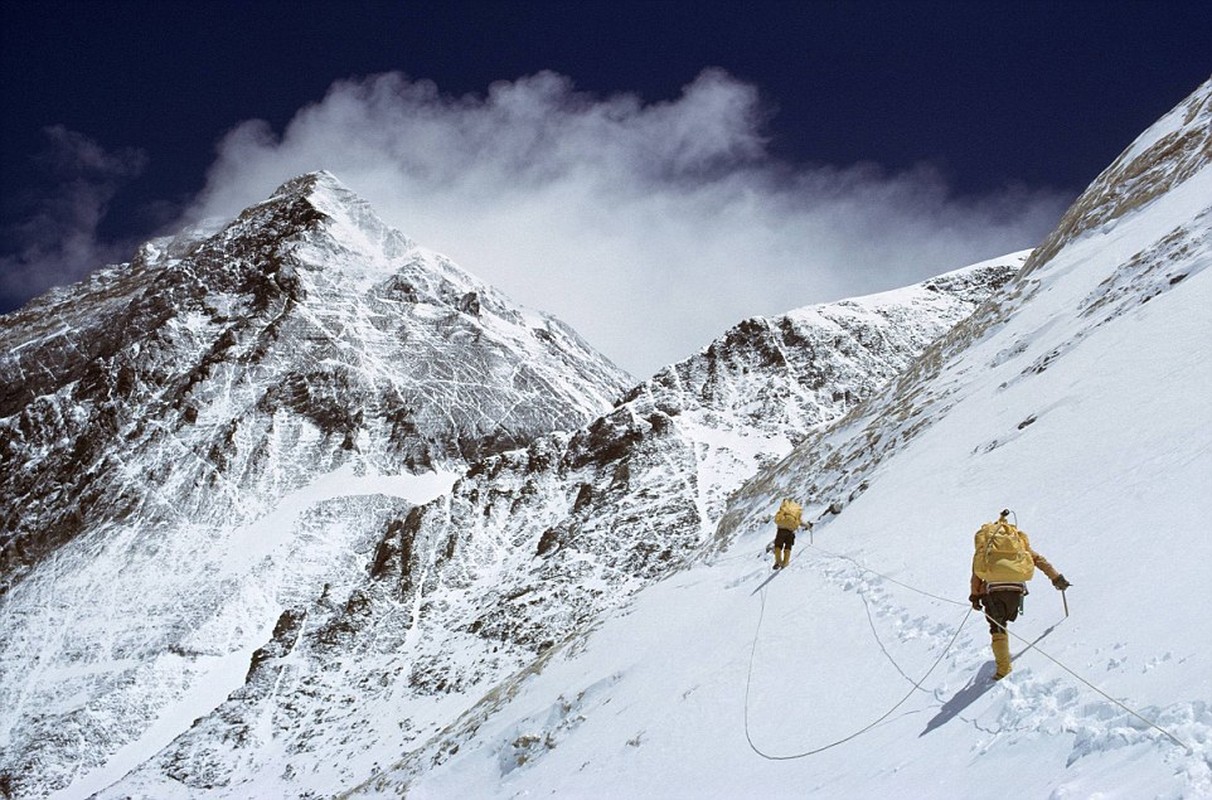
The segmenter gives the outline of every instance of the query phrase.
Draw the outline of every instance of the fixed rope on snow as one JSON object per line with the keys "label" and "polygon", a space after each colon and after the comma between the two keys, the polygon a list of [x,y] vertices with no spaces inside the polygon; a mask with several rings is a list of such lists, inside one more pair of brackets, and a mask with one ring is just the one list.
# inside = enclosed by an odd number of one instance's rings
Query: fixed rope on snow
{"label": "fixed rope on snow", "polygon": [[751,649],[746,684],[744,711],[744,725],[746,738],[750,747],[757,755],[768,760],[777,761],[795,760],[820,753],[850,741],[874,728],[889,717],[917,691],[951,649],[972,612],[970,606],[951,639],[938,658],[925,673],[920,680],[916,681],[908,693],[882,715],[864,727],[842,738],[816,748],[799,753],[787,755],[773,755],[765,752],[758,747],[753,740],[749,724],[749,701],[754,659],[764,613],[766,592],[761,593],[761,610]]}
{"label": "fixed rope on snow", "polygon": [[[764,752],[753,742],[749,722],[749,702],[756,648],[764,616],[766,592],[761,591],[761,607],[751,649],[746,681],[744,716],[745,735],[750,748],[760,757],[774,761],[794,760],[817,754],[850,741],[874,728],[888,718],[916,692],[952,649],[973,610],[969,604],[932,594],[871,569],[849,556],[829,552],[810,543],[811,546],[825,554],[848,561],[863,570],[902,587],[939,601],[968,606],[967,612],[943,651],[919,681],[914,681],[910,691],[879,718],[849,735],[825,745],[795,754],[779,756]],[[997,625],[1008,634],[1028,646],[1019,656],[1033,649],[1061,668],[1087,687],[1180,746],[1190,755],[1194,753],[1193,747],[1157,723],[1107,693],[1059,660],[1038,647],[1038,641],[1031,642],[1001,624]],[[1066,619],[1068,616],[1068,603],[1062,592]],[[997,624],[985,613],[985,618]]]}
{"label": "fixed rope on snow", "polygon": [[1194,755],[1194,748],[1171,732],[1119,700],[1113,697],[1093,683],[1059,660],[1019,635],[1009,630],[1009,628],[996,622],[986,614],[988,620],[1019,641],[1029,645],[1023,652],[1034,650],[1058,666],[1073,677],[1124,711],[1135,717],[1153,729],[1159,732],[1186,751],[1188,755]]}
{"label": "fixed rope on snow", "polygon": [[861,569],[885,580],[930,598],[951,604],[968,606],[970,604],[957,601],[952,598],[939,596],[912,586],[871,569],[862,564],[852,557],[841,554],[833,553],[818,546],[809,544],[815,549],[827,555],[850,562]]}

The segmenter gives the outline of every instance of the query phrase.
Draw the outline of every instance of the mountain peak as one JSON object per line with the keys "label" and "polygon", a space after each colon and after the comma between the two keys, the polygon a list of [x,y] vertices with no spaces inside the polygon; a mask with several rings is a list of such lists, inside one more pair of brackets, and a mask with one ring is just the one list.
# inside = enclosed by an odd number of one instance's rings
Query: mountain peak
{"label": "mountain peak", "polygon": [[373,219],[380,227],[384,225],[365,200],[326,169],[296,176],[280,185],[263,204],[287,203],[303,201],[330,218],[341,216],[356,208],[360,216],[366,216]]}
{"label": "mountain peak", "polygon": [[[70,484],[79,509],[85,496],[107,500],[123,494],[137,506],[153,484],[127,474],[110,455],[123,439],[124,460],[163,464],[163,431],[188,439],[207,465],[191,491],[217,509],[211,478],[222,484],[231,464],[240,463],[242,495],[229,500],[252,515],[278,501],[276,492],[305,485],[318,472],[351,462],[390,474],[446,467],[487,451],[517,447],[554,429],[573,428],[605,410],[631,379],[554,318],[515,306],[503,295],[442,257],[420,248],[377,216],[369,204],[325,171],[297,176],[216,232],[184,232],[178,237],[146,243],[132,261],[63,291],[54,303],[33,306],[0,327],[0,371],[13,378],[0,387],[0,452],[17,464],[39,451],[36,470],[0,470],[0,498],[28,498],[0,508],[0,582],[18,579],[46,553],[112,517],[112,503],[102,502],[58,525],[63,510],[30,494]],[[287,430],[311,443],[320,454],[285,477],[274,472],[273,442]]]}
{"label": "mountain peak", "polygon": [[306,196],[316,192],[324,191],[351,192],[335,175],[326,170],[318,170],[302,174],[288,180],[279,186],[271,196],[271,198],[287,194],[302,195]]}
{"label": "mountain peak", "polygon": [[330,223],[341,223],[377,238],[382,238],[391,235],[407,242],[408,247],[415,246],[410,240],[390,228],[377,214],[368,202],[328,171],[322,170],[299,175],[283,183],[265,200],[246,209],[238,219],[253,217],[265,209],[296,208],[303,203]]}

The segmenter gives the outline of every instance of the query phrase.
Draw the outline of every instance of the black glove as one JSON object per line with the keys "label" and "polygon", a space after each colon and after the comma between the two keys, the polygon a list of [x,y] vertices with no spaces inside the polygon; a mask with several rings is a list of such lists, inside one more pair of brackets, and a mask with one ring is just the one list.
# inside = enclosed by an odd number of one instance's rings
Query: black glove
{"label": "black glove", "polygon": [[1072,585],[1062,574],[1058,574],[1057,577],[1052,580],[1052,583],[1057,590],[1064,591]]}
{"label": "black glove", "polygon": [[973,609],[979,611],[981,610],[981,603],[982,595],[978,594],[972,594],[968,597]]}

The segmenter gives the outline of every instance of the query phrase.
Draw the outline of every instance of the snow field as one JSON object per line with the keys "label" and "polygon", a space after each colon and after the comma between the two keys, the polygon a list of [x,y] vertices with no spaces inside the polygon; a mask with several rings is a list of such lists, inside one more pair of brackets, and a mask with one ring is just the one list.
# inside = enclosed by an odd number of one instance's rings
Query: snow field
{"label": "snow field", "polygon": [[[1212,364],[1205,351],[1212,338],[1212,275],[1204,206],[1212,191],[1212,169],[1207,168],[1144,209],[1073,242],[1018,290],[1025,298],[1000,325],[953,359],[912,402],[914,428],[865,476],[868,488],[816,527],[811,547],[802,533],[789,569],[769,582],[769,517],[780,495],[795,495],[818,464],[798,449],[753,490],[733,496],[742,518],[721,556],[650,587],[522,684],[513,702],[482,720],[476,733],[426,771],[414,757],[362,792],[370,796],[406,784],[410,796],[745,797],[969,797],[1008,784],[1019,797],[1209,797],[1212,789],[1212,625],[1200,603],[1212,554],[1206,521],[1212,512]],[[973,531],[1010,507],[1035,547],[1072,581],[1067,619],[1059,595],[1042,576],[1032,582],[1024,616],[1011,625],[1015,672],[997,684],[981,687],[991,657],[987,624],[966,609]],[[767,756],[797,756],[848,736],[895,708],[887,718],[851,741],[803,758],[772,761],[755,751],[745,736],[746,688],[750,739]],[[827,441],[863,434],[860,421],[847,421]]]}

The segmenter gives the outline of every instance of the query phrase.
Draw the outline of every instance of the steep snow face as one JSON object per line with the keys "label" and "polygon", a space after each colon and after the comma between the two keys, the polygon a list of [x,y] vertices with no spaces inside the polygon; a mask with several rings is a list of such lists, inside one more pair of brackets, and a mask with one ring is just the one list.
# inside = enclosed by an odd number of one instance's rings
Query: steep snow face
{"label": "steep snow face", "polygon": [[284,607],[358,582],[387,524],[446,490],[468,459],[520,446],[555,430],[575,428],[609,408],[631,380],[554,318],[512,306],[505,297],[380,222],[368,206],[326,173],[296,179],[222,228],[148,243],[131,263],[107,269],[77,287],[53,293],[4,318],[0,330],[0,432],[2,520],[0,651],[0,774],[18,794],[40,794],[98,766],[123,745],[139,742],[163,719],[193,715],[161,726],[161,745],[241,683],[251,652],[268,640]]}
{"label": "steep snow face", "polygon": [[[1009,373],[997,387],[997,396],[1033,388],[1033,380],[1080,347],[1087,338],[1154,299],[1184,286],[1189,278],[1205,269],[1211,201],[1206,182],[1212,155],[1212,82],[1208,83],[1144,133],[1079,197],[1057,231],[1028,260],[1024,269],[1000,296],[942,338],[884,393],[791,457],[801,472],[812,462],[829,466],[806,492],[821,508],[857,495],[882,460],[943,419],[964,393],[986,389],[985,382],[962,378],[966,371],[985,369]],[[1001,347],[983,367],[974,367],[963,353],[992,339]],[[981,445],[990,452],[1022,434],[1006,432]],[[1014,431],[1023,431],[1039,420],[1042,410],[1015,422]],[[1193,374],[1200,377],[1208,359],[1190,352]],[[1128,219],[1134,223],[1131,231],[1116,232]],[[761,497],[760,481],[748,490]],[[724,536],[733,530],[732,523],[720,527]],[[1175,346],[1192,344],[1182,339]]]}
{"label": "steep snow face", "polygon": [[1059,226],[1037,250],[1031,268],[1045,264],[1063,247],[1084,234],[1099,228],[1111,229],[1122,216],[1145,205],[1183,183],[1205,167],[1212,154],[1212,140],[1209,133],[1211,111],[1206,88],[1201,88],[1177,106],[1134,141],[1091,185],[1065,214]]}
{"label": "steep snow face", "polygon": [[449,494],[392,521],[374,552],[367,585],[290,609],[281,619],[272,641],[256,658],[248,682],[219,709],[112,790],[112,796],[206,791],[221,796],[324,794],[361,781],[444,728],[486,694],[495,699],[499,681],[521,670],[536,670],[560,641],[650,583],[694,561],[709,543],[728,493],[763,464],[774,463],[813,428],[860,402],[1019,270],[1027,254],[1022,252],[894,292],[744,322],[694,356],[663,371],[627,394],[618,408],[576,431],[546,436],[525,449],[489,457],[473,464]]}
{"label": "steep snow face", "polygon": [[[1024,797],[1212,797],[1212,623],[1201,611],[1212,544],[1205,527],[1212,512],[1212,363],[1206,353],[1212,334],[1212,87],[1210,82],[1128,149],[1119,178],[1104,177],[1079,202],[1092,216],[1074,215],[1063,242],[926,352],[901,376],[838,422],[811,434],[781,462],[762,471],[732,498],[718,528],[719,553],[634,595],[628,605],[553,646],[533,669],[515,674],[455,724],[352,793],[356,796],[452,797],[621,796],[965,797],[1000,791]],[[1013,633],[1014,673],[993,685],[987,626],[966,607],[973,530],[1008,506],[1041,552],[1073,582],[1065,605],[1045,580],[1035,580]],[[783,494],[803,498],[817,529],[798,543],[790,568],[773,580],[763,548],[770,538],[772,509]],[[1163,141],[1188,143],[1149,163],[1150,180],[1132,163]]]}

